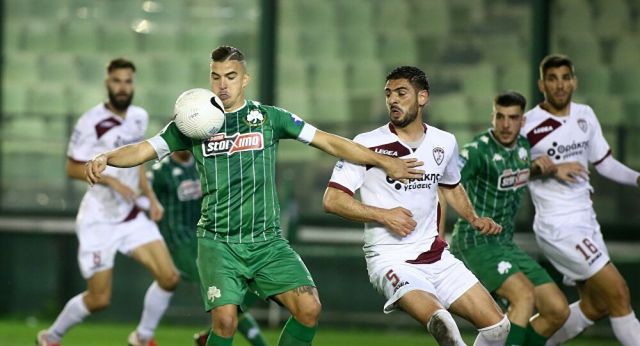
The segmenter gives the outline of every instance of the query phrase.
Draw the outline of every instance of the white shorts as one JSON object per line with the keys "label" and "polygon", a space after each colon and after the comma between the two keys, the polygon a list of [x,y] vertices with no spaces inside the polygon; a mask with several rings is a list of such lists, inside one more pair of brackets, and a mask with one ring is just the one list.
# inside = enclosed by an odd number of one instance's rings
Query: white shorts
{"label": "white shorts", "polygon": [[79,266],[83,277],[88,280],[97,272],[103,271],[112,268],[117,250],[126,255],[130,254],[132,250],[144,244],[157,240],[163,240],[156,224],[148,218],[144,212],[139,212],[135,218],[129,221],[118,223],[102,223],[80,224],[76,224],[76,231],[79,242],[78,257]]}
{"label": "white shorts", "polygon": [[445,249],[440,260],[430,264],[412,264],[405,262],[406,258],[400,258],[382,255],[367,258],[367,267],[371,284],[387,299],[383,311],[387,313],[397,310],[397,303],[408,291],[419,290],[433,294],[446,309],[473,286],[478,282],[477,278],[466,268],[464,264]]}
{"label": "white shorts", "polygon": [[536,217],[534,228],[538,245],[542,251],[556,269],[564,275],[563,282],[568,285],[575,285],[575,281],[583,281],[593,276],[609,262],[610,258],[594,211],[590,210],[561,217],[544,219]]}

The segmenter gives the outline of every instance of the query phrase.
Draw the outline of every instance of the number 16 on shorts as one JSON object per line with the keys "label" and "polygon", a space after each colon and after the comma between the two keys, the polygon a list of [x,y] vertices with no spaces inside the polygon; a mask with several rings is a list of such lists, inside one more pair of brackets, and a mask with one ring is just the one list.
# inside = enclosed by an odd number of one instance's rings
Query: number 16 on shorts
{"label": "number 16 on shorts", "polygon": [[582,241],[575,245],[576,250],[581,254],[588,263],[590,265],[595,261],[602,256],[602,253],[596,245],[587,238],[584,238]]}

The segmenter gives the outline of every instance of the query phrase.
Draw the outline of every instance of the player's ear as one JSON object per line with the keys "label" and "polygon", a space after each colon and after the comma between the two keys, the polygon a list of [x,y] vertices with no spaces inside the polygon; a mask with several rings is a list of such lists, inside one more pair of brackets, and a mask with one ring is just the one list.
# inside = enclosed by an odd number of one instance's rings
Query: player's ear
{"label": "player's ear", "polygon": [[539,91],[544,94],[545,92],[544,84],[544,80],[542,79],[538,79],[538,83],[537,83]]}
{"label": "player's ear", "polygon": [[418,102],[419,106],[423,107],[428,103],[429,97],[429,92],[426,90],[422,90],[418,92]]}
{"label": "player's ear", "polygon": [[243,89],[244,88],[248,85],[250,80],[251,80],[251,75],[247,72],[245,72],[243,76],[242,85]]}

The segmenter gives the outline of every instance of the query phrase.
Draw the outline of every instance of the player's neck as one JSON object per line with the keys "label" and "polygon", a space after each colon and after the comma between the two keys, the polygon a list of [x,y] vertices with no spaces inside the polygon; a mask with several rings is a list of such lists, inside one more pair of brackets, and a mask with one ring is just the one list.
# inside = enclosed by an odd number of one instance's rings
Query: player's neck
{"label": "player's neck", "polygon": [[540,104],[540,107],[552,115],[561,117],[564,116],[568,116],[570,113],[570,101],[565,107],[559,108],[554,107],[551,103],[545,101],[544,102]]}
{"label": "player's neck", "polygon": [[124,119],[126,116],[127,110],[119,110],[114,107],[110,102],[106,102],[105,105],[106,108],[114,114],[119,116]]}
{"label": "player's neck", "polygon": [[230,109],[225,109],[225,113],[233,113],[243,108],[247,103],[246,99],[243,98],[242,101],[237,104],[230,107],[228,108]]}
{"label": "player's neck", "polygon": [[421,140],[425,136],[424,130],[425,132],[423,123],[416,118],[416,120],[406,126],[401,128],[399,127],[394,127],[398,137],[402,140],[408,142],[416,142]]}

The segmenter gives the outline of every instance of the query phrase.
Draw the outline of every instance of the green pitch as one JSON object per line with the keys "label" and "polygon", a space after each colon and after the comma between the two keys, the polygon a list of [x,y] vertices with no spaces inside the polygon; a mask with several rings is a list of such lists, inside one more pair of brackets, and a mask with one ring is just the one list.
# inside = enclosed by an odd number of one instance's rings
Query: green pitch
{"label": "green pitch", "polygon": [[[417,331],[395,330],[382,331],[374,330],[341,330],[326,328],[320,328],[314,341],[314,346],[333,346],[340,345],[357,346],[361,345],[374,346],[399,345],[437,345],[429,335]],[[64,340],[63,346],[100,346],[125,345],[128,333],[135,328],[135,324],[117,324],[93,322],[86,322],[71,330]],[[29,323],[19,320],[0,320],[0,346],[33,345],[37,331],[48,326],[50,322],[33,322]],[[156,339],[160,346],[193,346],[192,335],[197,331],[197,327],[170,325],[162,324],[157,332]],[[572,342],[565,344],[571,346],[599,346],[618,345],[614,340],[580,338]],[[264,333],[268,342],[272,345],[277,345],[277,341],[279,330],[265,330]],[[234,345],[244,346],[249,345],[241,336],[235,336]],[[475,336],[468,334],[464,336],[467,344],[472,345]]]}

